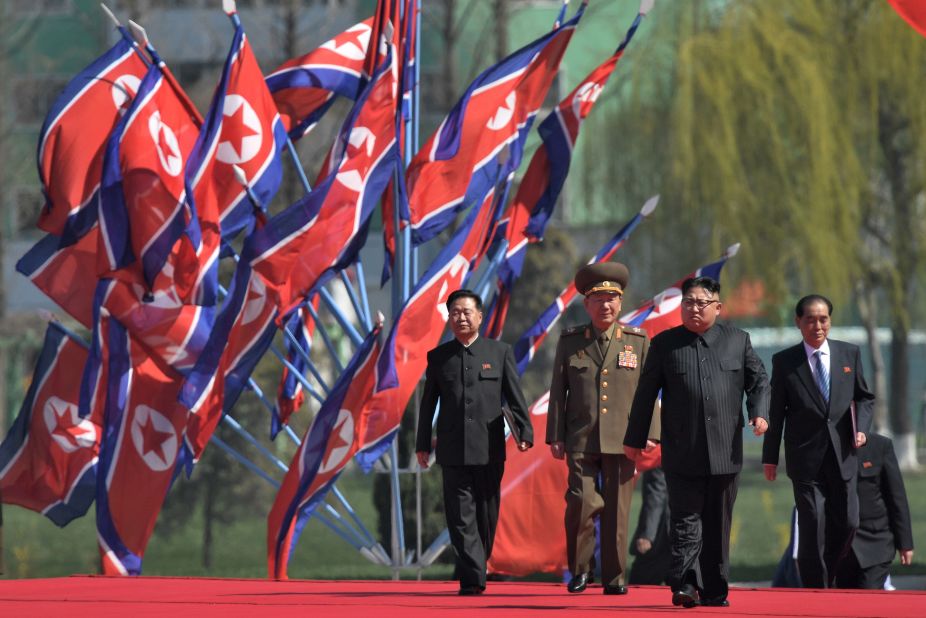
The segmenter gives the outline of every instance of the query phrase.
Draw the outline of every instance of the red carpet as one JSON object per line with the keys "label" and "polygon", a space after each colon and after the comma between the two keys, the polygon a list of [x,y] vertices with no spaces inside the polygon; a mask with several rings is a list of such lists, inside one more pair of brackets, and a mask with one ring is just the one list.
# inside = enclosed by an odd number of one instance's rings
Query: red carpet
{"label": "red carpet", "polygon": [[381,616],[435,616],[439,615],[494,616],[536,615],[537,610],[560,610],[560,615],[618,612],[629,617],[666,616],[672,613],[685,616],[778,617],[923,618],[926,614],[926,592],[809,591],[799,590],[735,589],[730,593],[730,608],[673,608],[667,587],[632,587],[627,597],[603,596],[597,586],[580,595],[568,595],[562,585],[543,583],[490,582],[488,591],[479,597],[458,597],[454,582],[376,581],[285,581],[145,577],[121,578],[78,576],[68,578],[0,581],[0,613],[3,617],[36,616],[117,616],[128,618],[147,616],[325,616],[377,618]]}

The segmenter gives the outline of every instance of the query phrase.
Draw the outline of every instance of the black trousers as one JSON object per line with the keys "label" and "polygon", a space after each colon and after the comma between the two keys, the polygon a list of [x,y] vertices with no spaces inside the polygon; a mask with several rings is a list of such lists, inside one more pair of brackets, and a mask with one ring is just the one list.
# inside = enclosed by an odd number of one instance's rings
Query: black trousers
{"label": "black trousers", "polygon": [[848,481],[843,479],[834,453],[831,446],[814,480],[792,480],[794,497],[798,515],[799,540],[798,545],[798,568],[803,588],[827,588],[833,586],[838,564],[849,552],[854,535],[859,523],[859,508],[857,490],[857,476],[853,475]]}
{"label": "black trousers", "polygon": [[671,561],[667,581],[675,592],[686,585],[697,586],[704,598],[726,598],[728,591],[729,567],[729,543],[733,508],[738,488],[738,474],[695,476],[680,475],[666,471],[670,516],[671,546]]}
{"label": "black trousers", "polygon": [[495,462],[484,465],[462,466],[442,466],[443,489],[445,513],[450,539],[457,556],[456,574],[462,587],[486,587],[486,563],[491,554],[497,524],[500,505],[500,485],[504,469],[504,462]]}
{"label": "black trousers", "polygon": [[883,590],[892,561],[873,565],[866,567],[861,567],[854,551],[849,551],[843,560],[837,565],[836,580],[836,588]]}

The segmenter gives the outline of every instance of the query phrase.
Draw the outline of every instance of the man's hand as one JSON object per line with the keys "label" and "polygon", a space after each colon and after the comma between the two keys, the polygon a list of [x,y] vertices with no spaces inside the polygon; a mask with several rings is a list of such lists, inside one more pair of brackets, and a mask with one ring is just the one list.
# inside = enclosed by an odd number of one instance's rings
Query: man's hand
{"label": "man's hand", "polygon": [[644,449],[645,452],[650,452],[658,446],[658,444],[655,440],[647,439],[646,445]]}
{"label": "man's hand", "polygon": [[638,554],[641,555],[645,554],[652,549],[652,544],[651,540],[646,538],[641,537],[636,540],[636,549]]}
{"label": "man's hand", "polygon": [[518,447],[519,451],[524,452],[531,448],[533,444],[525,441],[522,441],[518,443]]}
{"label": "man's hand", "polygon": [[553,458],[563,460],[565,453],[565,447],[564,442],[553,442],[550,446],[551,453]]}
{"label": "man's hand", "polygon": [[773,464],[763,464],[765,478],[769,481],[775,481],[777,477],[777,465]]}
{"label": "man's hand", "polygon": [[768,427],[768,422],[764,418],[758,417],[754,417],[756,418],[750,419],[749,424],[753,426],[753,433],[757,436],[761,435],[767,431]]}
{"label": "man's hand", "polygon": [[855,445],[857,449],[865,445],[867,441],[866,435],[862,432],[857,432],[855,440]]}
{"label": "man's hand", "polygon": [[900,555],[901,565],[908,566],[912,564],[913,557],[913,553],[914,553],[913,549],[900,550]]}
{"label": "man's hand", "polygon": [[426,452],[418,451],[416,454],[418,464],[420,468],[425,469],[429,468],[429,458],[430,454]]}
{"label": "man's hand", "polygon": [[628,446],[624,444],[623,449],[626,457],[632,460],[632,461],[636,461],[640,456],[642,449]]}

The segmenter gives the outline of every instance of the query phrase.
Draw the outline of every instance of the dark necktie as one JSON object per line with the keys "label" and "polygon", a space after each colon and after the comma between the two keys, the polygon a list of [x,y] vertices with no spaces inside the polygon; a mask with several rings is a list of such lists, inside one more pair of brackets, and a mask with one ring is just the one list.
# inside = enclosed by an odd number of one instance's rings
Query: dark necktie
{"label": "dark necktie", "polygon": [[822,352],[818,350],[814,352],[815,366],[815,375],[816,381],[825,402],[828,403],[830,395],[830,379],[828,371],[822,361]]}

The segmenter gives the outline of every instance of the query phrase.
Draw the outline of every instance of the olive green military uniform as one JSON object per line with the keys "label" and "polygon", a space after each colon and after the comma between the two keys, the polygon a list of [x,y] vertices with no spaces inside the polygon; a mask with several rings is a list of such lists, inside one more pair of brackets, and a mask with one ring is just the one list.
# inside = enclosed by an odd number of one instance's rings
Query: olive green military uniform
{"label": "olive green military uniform", "polygon": [[[644,330],[615,324],[602,334],[590,324],[565,330],[558,343],[551,387],[546,439],[547,444],[564,442],[568,472],[565,523],[569,567],[573,575],[591,571],[595,544],[594,517],[600,515],[602,583],[607,587],[625,584],[628,546],[628,524],[633,485],[634,463],[623,454],[623,442],[635,390],[650,343]],[[650,436],[655,439],[659,438],[658,415],[654,415]]]}

